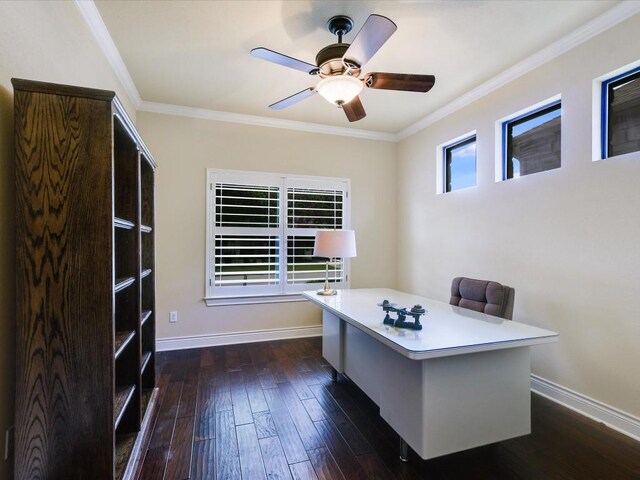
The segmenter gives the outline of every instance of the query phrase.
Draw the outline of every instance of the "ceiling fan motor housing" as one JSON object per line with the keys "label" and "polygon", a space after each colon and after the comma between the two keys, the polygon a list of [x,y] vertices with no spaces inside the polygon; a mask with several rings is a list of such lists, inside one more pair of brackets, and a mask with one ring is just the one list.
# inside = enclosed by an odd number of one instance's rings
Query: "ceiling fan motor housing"
{"label": "ceiling fan motor housing", "polygon": [[327,29],[333,34],[338,36],[338,42],[327,46],[320,50],[316,56],[316,64],[319,69],[319,75],[323,78],[330,76],[341,75],[346,73],[352,76],[359,76],[361,67],[354,62],[349,62],[345,65],[342,59],[350,44],[346,43],[342,43],[342,36],[350,32],[353,27],[353,22],[351,18],[343,15],[338,15],[329,19],[327,23]]}
{"label": "ceiling fan motor housing", "polygon": [[327,46],[320,50],[316,56],[316,64],[319,69],[319,75],[324,78],[324,77],[344,74],[348,69],[351,76],[358,76],[360,72],[360,66],[354,63],[348,63],[349,69],[341,59],[351,44],[341,43],[336,43]]}

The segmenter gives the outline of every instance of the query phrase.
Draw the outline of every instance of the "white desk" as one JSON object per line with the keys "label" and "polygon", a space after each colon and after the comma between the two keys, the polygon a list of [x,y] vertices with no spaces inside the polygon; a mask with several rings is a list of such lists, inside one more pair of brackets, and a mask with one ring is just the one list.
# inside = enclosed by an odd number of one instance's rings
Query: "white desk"
{"label": "white desk", "polygon": [[[352,289],[339,291],[337,295],[328,297],[320,296],[314,291],[303,292],[305,297],[323,308],[323,357],[340,373],[344,373],[366,393],[380,408],[380,415],[424,460],[530,433],[530,346],[557,341],[558,333],[528,325],[495,317],[389,289]],[[407,309],[419,303],[429,311],[421,319],[422,331],[399,329],[382,324],[384,313],[378,304],[385,299]]]}

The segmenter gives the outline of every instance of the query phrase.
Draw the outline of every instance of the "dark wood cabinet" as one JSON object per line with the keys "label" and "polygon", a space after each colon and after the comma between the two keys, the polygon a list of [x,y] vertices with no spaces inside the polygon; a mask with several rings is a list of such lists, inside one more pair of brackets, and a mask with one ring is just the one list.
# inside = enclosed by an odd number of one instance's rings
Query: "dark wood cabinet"
{"label": "dark wood cabinet", "polygon": [[13,78],[15,109],[16,198],[16,313],[17,317],[16,358],[15,477],[19,479],[88,479],[135,478],[149,440],[156,409],[155,358],[154,161],[113,92],[24,80]]}

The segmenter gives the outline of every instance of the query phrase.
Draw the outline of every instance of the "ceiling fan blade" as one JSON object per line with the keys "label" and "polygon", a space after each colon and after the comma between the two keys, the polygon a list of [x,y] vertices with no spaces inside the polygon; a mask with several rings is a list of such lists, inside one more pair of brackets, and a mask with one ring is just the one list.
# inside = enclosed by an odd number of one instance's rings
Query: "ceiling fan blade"
{"label": "ceiling fan blade", "polygon": [[343,109],[349,121],[350,122],[354,122],[366,117],[366,113],[362,104],[360,100],[359,96],[357,96],[349,102],[342,105],[342,109]]}
{"label": "ceiling fan blade", "polygon": [[342,59],[354,61],[361,67],[368,62],[397,29],[396,24],[386,17],[380,15],[372,14],[368,18],[345,53]]}
{"label": "ceiling fan blade", "polygon": [[269,108],[280,110],[286,108],[307,98],[315,94],[316,90],[310,87],[283,99],[270,105],[269,104]]}
{"label": "ceiling fan blade", "polygon": [[405,91],[420,92],[428,92],[433,86],[436,78],[432,75],[408,74],[404,74],[377,72],[371,72],[366,75],[364,81],[365,85],[370,88]]}
{"label": "ceiling fan blade", "polygon": [[315,74],[318,70],[317,66],[288,56],[262,47],[251,49],[251,55],[286,67],[292,68],[311,74]]}

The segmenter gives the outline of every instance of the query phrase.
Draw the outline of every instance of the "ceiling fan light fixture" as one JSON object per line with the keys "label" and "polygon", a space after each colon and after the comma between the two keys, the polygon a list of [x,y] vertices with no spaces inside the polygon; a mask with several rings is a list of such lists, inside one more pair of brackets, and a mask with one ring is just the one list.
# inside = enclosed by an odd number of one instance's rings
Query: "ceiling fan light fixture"
{"label": "ceiling fan light fixture", "polygon": [[363,86],[362,81],[354,77],[347,75],[338,75],[325,78],[320,81],[316,88],[317,92],[330,103],[340,106],[344,104],[348,103],[361,93]]}

